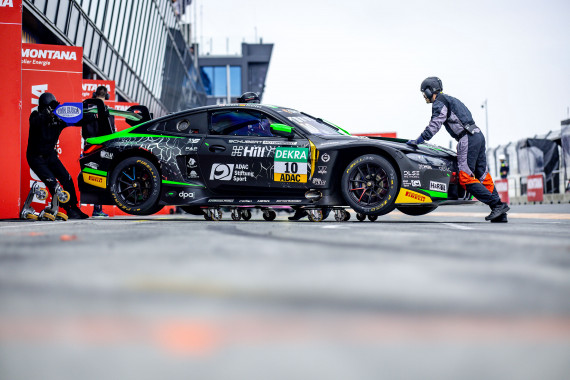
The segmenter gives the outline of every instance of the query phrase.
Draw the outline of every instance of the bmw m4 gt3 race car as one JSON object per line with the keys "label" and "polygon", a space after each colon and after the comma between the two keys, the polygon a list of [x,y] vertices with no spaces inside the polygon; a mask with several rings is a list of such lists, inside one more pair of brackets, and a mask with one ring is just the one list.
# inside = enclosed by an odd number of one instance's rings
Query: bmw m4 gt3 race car
{"label": "bmw m4 gt3 race car", "polygon": [[402,139],[357,137],[322,119],[288,108],[248,103],[201,107],[150,120],[148,116],[138,121],[129,121],[133,127],[110,135],[89,139],[80,166],[79,185],[82,203],[114,204],[127,213],[138,215],[148,215],[156,212],[166,205],[180,205],[185,211],[216,220],[221,218],[220,207],[230,207],[233,220],[250,219],[252,206],[263,208],[265,220],[275,219],[274,206],[289,206],[306,209],[311,220],[320,222],[327,211],[334,210],[336,220],[349,220],[348,206],[355,210],[360,221],[367,217],[372,220],[395,209],[409,215],[423,215],[444,204],[472,203],[471,196],[458,184],[456,153],[430,144],[422,144],[416,148],[406,145]]}

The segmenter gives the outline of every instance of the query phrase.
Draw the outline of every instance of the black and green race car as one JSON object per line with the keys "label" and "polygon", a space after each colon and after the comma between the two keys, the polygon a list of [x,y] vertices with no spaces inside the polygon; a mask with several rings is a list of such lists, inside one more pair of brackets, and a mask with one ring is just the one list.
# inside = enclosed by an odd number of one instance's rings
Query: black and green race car
{"label": "black and green race car", "polygon": [[449,150],[424,143],[416,148],[406,145],[402,139],[358,137],[327,121],[289,108],[249,103],[200,107],[150,120],[148,116],[131,122],[135,126],[110,135],[89,139],[80,165],[79,186],[82,203],[114,204],[127,213],[138,215],[151,215],[167,205],[179,205],[186,211],[216,220],[221,218],[220,207],[230,207],[233,219],[249,218],[251,207],[262,207],[266,221],[276,217],[272,207],[289,206],[306,209],[311,220],[320,221],[327,210],[334,210],[336,220],[347,220],[349,207],[355,210],[360,221],[367,216],[372,220],[395,209],[410,215],[423,215],[444,204],[472,203],[471,196],[458,184],[456,154]]}

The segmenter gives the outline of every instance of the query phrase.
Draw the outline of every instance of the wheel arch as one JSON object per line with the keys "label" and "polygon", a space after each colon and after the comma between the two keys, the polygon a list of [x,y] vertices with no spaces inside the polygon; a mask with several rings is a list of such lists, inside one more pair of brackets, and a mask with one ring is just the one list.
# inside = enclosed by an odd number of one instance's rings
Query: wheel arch
{"label": "wheel arch", "polygon": [[339,150],[333,173],[334,183],[334,188],[340,188],[342,173],[347,166],[355,159],[360,156],[368,154],[374,154],[382,157],[389,161],[389,163],[393,165],[398,179],[398,188],[400,188],[402,181],[400,168],[395,157],[394,158],[395,153],[392,153],[388,150],[381,147],[367,146],[363,147],[353,147]]}
{"label": "wheel arch", "polygon": [[142,157],[148,159],[155,165],[158,170],[160,177],[161,173],[161,166],[159,161],[157,157],[153,154],[147,150],[139,148],[132,148],[130,149],[124,150],[114,154],[114,156],[110,166],[109,175],[113,172],[118,164],[122,161],[128,158],[133,157]]}

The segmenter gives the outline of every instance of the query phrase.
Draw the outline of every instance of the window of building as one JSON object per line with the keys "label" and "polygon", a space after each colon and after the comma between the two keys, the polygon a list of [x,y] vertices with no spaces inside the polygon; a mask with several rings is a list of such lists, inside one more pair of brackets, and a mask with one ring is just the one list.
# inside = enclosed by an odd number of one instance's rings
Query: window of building
{"label": "window of building", "polygon": [[[228,85],[227,76],[228,73],[227,66],[203,66],[201,69],[201,73],[202,79],[207,95],[222,97],[226,97],[228,92],[227,85]],[[230,96],[237,97],[241,95],[241,66],[230,66],[229,70],[230,78]]]}
{"label": "window of building", "polygon": [[273,135],[270,130],[270,125],[276,122],[261,112],[247,110],[232,110],[230,111],[225,111],[213,112],[211,118],[210,134],[219,135],[244,136],[253,136],[272,137]]}

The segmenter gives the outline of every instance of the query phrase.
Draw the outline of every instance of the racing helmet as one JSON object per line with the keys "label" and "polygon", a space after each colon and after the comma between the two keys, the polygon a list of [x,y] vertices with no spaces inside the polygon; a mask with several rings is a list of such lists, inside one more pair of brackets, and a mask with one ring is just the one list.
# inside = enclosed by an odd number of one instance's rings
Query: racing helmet
{"label": "racing helmet", "polygon": [[39,108],[43,110],[53,111],[60,103],[58,102],[53,94],[48,92],[44,92],[39,98]]}
{"label": "racing helmet", "polygon": [[253,92],[245,92],[237,99],[238,103],[260,103],[259,95],[257,93]]}
{"label": "racing helmet", "polygon": [[429,104],[430,101],[431,103],[431,99],[434,93],[435,95],[443,90],[442,84],[442,81],[437,77],[428,77],[421,83],[421,87],[420,89],[421,91],[427,99]]}

